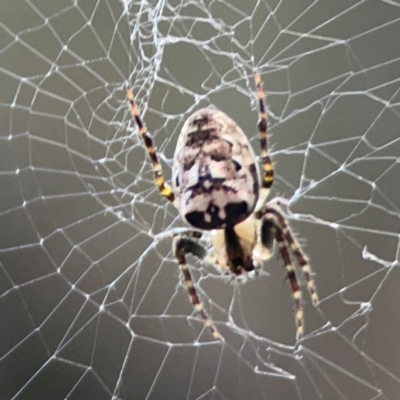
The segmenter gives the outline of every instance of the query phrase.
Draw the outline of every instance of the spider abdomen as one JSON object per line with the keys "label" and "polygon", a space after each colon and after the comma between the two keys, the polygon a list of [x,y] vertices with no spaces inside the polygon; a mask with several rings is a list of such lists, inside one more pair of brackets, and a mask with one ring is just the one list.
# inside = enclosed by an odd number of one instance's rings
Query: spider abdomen
{"label": "spider abdomen", "polygon": [[233,226],[249,217],[253,211],[258,199],[259,185],[255,154],[246,136],[237,124],[223,112],[213,108],[206,108],[198,111],[191,115],[184,125],[178,141],[174,159],[173,174],[174,191],[177,198],[177,206],[182,216],[194,227],[204,230],[220,229],[226,226]]}

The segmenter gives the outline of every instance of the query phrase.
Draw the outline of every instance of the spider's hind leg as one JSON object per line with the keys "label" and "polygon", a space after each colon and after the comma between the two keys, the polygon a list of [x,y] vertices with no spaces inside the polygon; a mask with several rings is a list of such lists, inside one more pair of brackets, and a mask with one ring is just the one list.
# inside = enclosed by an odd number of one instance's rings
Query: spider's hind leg
{"label": "spider's hind leg", "polygon": [[202,303],[199,298],[192,279],[189,267],[186,261],[186,255],[191,254],[201,259],[205,258],[207,254],[206,249],[191,237],[199,238],[199,232],[188,232],[177,235],[174,239],[173,246],[173,253],[176,258],[186,286],[188,290],[190,299],[196,311],[200,314],[201,318],[205,321],[205,325],[209,328],[213,336],[220,341],[224,340],[216,327],[212,321],[207,315],[205,311]]}
{"label": "spider's hind leg", "polygon": [[290,283],[294,302],[294,309],[296,329],[296,341],[302,338],[304,331],[304,324],[302,300],[302,295],[290,256],[290,250],[299,265],[307,283],[307,286],[313,305],[316,306],[318,302],[318,298],[315,284],[313,279],[311,269],[305,256],[302,252],[289,227],[282,211],[277,207],[271,204],[267,204],[262,210],[256,213],[256,218],[261,220],[261,231],[262,241],[266,244],[271,243],[271,240],[275,239],[279,247],[279,252],[284,263],[288,279]]}
{"label": "spider's hind leg", "polygon": [[273,214],[282,231],[283,237],[284,242],[287,247],[292,253],[297,262],[301,269],[301,271],[304,276],[309,294],[313,305],[316,306],[319,300],[315,283],[313,276],[314,276],[307,258],[301,249],[291,230],[286,221],[286,219],[283,213],[278,206],[270,205],[268,208],[268,213]]}

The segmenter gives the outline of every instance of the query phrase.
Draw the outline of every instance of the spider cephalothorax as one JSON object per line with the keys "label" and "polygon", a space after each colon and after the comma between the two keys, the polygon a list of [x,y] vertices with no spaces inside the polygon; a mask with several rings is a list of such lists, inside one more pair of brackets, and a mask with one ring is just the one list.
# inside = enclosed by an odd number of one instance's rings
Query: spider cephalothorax
{"label": "spider cephalothorax", "polygon": [[[261,86],[260,77],[256,73],[255,78],[259,107],[259,129],[263,170],[263,178],[259,181],[256,157],[248,139],[238,125],[224,113],[211,107],[199,110],[190,116],[183,126],[177,145],[174,158],[172,188],[165,183],[161,168],[151,140],[141,119],[131,90],[127,89],[132,113],[139,128],[153,165],[156,184],[162,196],[172,202],[178,209],[181,215],[194,229],[174,234],[173,252],[177,260],[194,307],[200,314],[215,337],[223,340],[213,322],[208,318],[198,297],[186,260],[186,255],[191,254],[212,264],[224,273],[229,273],[238,278],[246,277],[250,272],[257,271],[261,266],[263,261],[270,258],[276,241],[290,282],[294,301],[297,341],[302,337],[304,329],[301,293],[290,256],[291,252],[304,275],[313,305],[317,304],[318,298],[310,267],[299,245],[292,234],[283,213],[275,201],[266,202],[274,177],[273,166],[269,156],[267,142],[267,118],[264,105],[264,96]],[[212,248],[208,252],[202,244],[202,238],[207,238]]]}

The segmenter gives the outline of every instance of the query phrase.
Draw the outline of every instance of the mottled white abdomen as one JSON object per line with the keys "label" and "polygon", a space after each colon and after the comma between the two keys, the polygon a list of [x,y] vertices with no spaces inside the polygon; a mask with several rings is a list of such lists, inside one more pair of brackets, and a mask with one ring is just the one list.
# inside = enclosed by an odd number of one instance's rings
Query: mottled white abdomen
{"label": "mottled white abdomen", "polygon": [[220,229],[226,226],[232,226],[246,219],[253,211],[258,199],[259,185],[255,154],[246,136],[237,124],[223,112],[212,108],[208,108],[197,111],[191,115],[184,125],[178,141],[174,157],[173,172],[173,187],[177,200],[177,206],[182,216],[193,226],[203,230]]}

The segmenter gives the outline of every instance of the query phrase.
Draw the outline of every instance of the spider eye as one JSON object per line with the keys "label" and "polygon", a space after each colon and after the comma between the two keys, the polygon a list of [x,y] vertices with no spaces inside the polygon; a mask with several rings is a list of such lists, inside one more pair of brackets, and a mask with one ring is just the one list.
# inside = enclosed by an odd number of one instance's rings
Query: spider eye
{"label": "spider eye", "polygon": [[235,167],[236,171],[239,171],[242,167],[240,163],[239,163],[235,160],[233,160],[233,163]]}
{"label": "spider eye", "polygon": [[179,187],[179,175],[177,174],[175,178],[175,186],[178,187]]}

